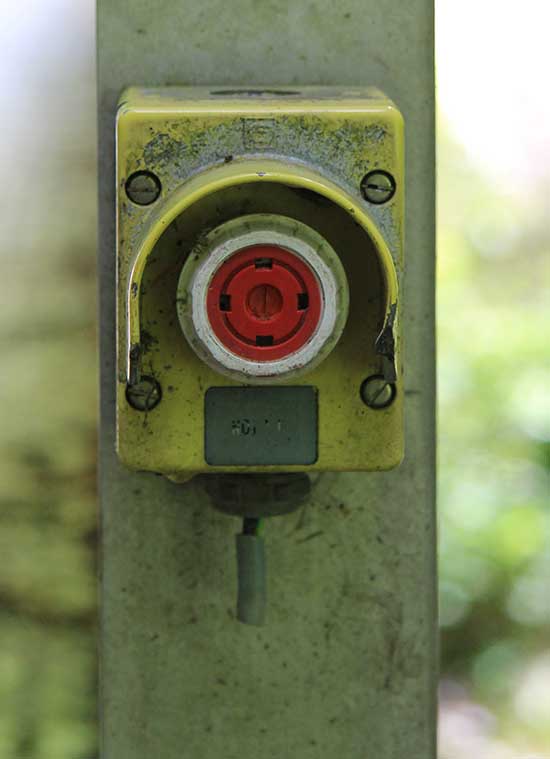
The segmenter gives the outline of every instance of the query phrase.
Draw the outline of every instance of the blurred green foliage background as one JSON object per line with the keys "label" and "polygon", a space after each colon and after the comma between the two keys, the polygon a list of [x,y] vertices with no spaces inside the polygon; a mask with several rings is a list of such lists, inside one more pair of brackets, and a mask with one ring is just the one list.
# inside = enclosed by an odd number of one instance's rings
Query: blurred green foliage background
{"label": "blurred green foliage background", "polygon": [[[450,741],[445,758],[472,756],[494,759],[523,756],[528,749],[537,757],[550,755],[550,410],[550,358],[549,341],[550,291],[550,239],[546,204],[530,204],[524,208],[482,178],[442,126],[439,131],[438,334],[438,381],[440,620],[442,631],[442,739]],[[465,723],[485,734],[473,752],[463,733]],[[451,719],[453,707],[471,717],[457,722]],[[485,711],[468,709],[474,703],[485,706]]]}
{"label": "blurred green foliage background", "polygon": [[[2,295],[0,399],[2,403],[0,505],[0,756],[9,759],[91,759],[97,756],[96,697],[96,445],[95,120],[92,3],[72,4],[66,0],[33,0],[24,9],[5,7],[0,37],[11,62],[2,72],[3,88],[11,107],[6,111],[2,163],[9,179],[10,201],[2,207],[0,270]],[[550,355],[549,344],[550,258],[550,153],[536,163],[536,181],[523,180],[529,190],[518,194],[486,171],[456,136],[455,124],[439,119],[438,296],[440,574],[442,646],[440,759],[516,759],[520,756],[550,757]],[[23,212],[33,192],[33,217]]]}
{"label": "blurred green foliage background", "polygon": [[97,505],[96,476],[97,378],[96,333],[96,180],[93,3],[30,0],[25,4],[1,3],[0,43],[4,54],[0,75],[4,100],[0,154],[5,192],[0,208],[0,280],[2,291],[0,401],[2,410],[0,436],[0,758],[4,759],[94,759],[97,745],[96,710]]}

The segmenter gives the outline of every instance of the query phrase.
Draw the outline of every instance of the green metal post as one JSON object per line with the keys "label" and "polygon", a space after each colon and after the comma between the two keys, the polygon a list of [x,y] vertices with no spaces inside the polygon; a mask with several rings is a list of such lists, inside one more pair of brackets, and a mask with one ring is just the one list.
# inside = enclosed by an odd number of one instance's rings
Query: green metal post
{"label": "green metal post", "polygon": [[[312,759],[431,759],[435,758],[436,606],[434,485],[434,137],[433,0],[279,0],[155,0],[98,0],[100,206],[101,412],[102,588],[101,646],[103,759],[250,759],[260,757]],[[119,93],[126,84],[158,85],[179,83],[233,85],[374,84],[393,98],[405,116],[407,144],[406,286],[404,313],[406,392],[406,460],[396,472],[368,475],[325,475],[316,484],[310,504],[298,514],[271,520],[267,536],[270,563],[269,618],[266,628],[240,626],[232,617],[235,582],[234,539],[237,522],[210,509],[202,489],[193,483],[178,487],[159,477],[124,471],[114,453],[115,295],[114,112]]]}

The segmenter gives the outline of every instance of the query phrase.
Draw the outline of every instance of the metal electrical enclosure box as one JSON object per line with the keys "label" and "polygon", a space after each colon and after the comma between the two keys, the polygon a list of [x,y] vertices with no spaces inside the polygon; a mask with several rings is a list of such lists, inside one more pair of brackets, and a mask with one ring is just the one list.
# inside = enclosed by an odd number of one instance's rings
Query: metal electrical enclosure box
{"label": "metal electrical enclosure box", "polygon": [[[129,468],[159,472],[177,481],[201,471],[383,470],[397,466],[403,456],[403,391],[401,349],[401,284],[403,268],[404,186],[404,123],[395,105],[378,90],[361,88],[189,88],[169,87],[156,89],[130,88],[120,98],[117,121],[117,184],[118,358],[117,435],[119,456]],[[215,296],[215,315],[205,311],[217,277],[209,262],[221,251],[221,263],[234,239],[248,241],[233,245],[240,257]],[[298,298],[286,337],[272,338],[274,314],[285,305],[272,281]],[[306,329],[315,303],[317,281],[327,314],[332,309],[331,333],[313,352],[312,345],[323,327]],[[391,387],[390,402],[376,406],[365,402],[364,384],[374,377]],[[240,288],[231,285],[236,274],[251,284],[245,311],[231,321],[231,296],[235,307]],[[305,330],[302,344],[287,357],[276,347],[294,339],[300,329]],[[154,394],[155,402],[135,407],[136,391]],[[368,183],[374,175],[388,181],[388,191]],[[205,317],[195,291],[202,276]],[[307,261],[319,268],[307,285]],[[224,329],[232,350],[223,352]],[[242,258],[253,247],[261,253]]]}

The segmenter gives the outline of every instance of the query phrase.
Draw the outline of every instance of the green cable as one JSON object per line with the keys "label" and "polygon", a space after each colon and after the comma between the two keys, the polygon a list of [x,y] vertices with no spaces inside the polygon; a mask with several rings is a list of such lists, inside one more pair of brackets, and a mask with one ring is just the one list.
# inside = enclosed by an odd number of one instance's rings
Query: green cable
{"label": "green cable", "polygon": [[266,569],[265,546],[264,541],[260,534],[265,520],[245,518],[243,522],[243,531],[236,536],[238,589],[237,608],[237,619],[245,624],[254,625],[263,625],[265,619],[266,597]]}

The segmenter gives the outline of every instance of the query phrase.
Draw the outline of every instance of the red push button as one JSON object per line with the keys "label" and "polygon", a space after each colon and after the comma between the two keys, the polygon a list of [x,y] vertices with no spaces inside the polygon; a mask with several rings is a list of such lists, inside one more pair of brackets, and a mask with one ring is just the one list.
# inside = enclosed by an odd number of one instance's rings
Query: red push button
{"label": "red push button", "polygon": [[283,297],[281,292],[278,288],[268,284],[262,284],[254,287],[250,292],[247,299],[247,306],[253,316],[261,320],[267,320],[272,319],[283,310]]}
{"label": "red push button", "polygon": [[255,245],[237,251],[223,263],[213,276],[207,294],[207,313],[213,332],[221,343],[233,353],[243,358],[258,361],[273,361],[287,357],[303,347],[315,333],[322,315],[323,302],[321,289],[317,276],[306,262],[293,252],[276,245]]}

